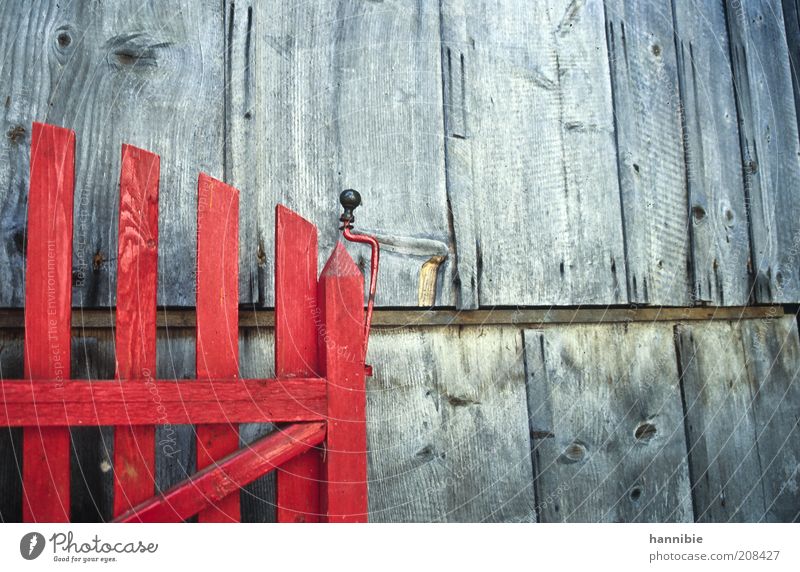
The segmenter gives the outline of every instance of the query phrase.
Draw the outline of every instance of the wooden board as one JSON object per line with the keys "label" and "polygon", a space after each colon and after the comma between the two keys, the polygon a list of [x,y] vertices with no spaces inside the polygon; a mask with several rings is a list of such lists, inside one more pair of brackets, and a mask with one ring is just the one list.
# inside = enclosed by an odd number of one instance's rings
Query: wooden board
{"label": "wooden board", "polygon": [[218,509],[225,498],[235,497],[239,488],[251,482],[261,475],[283,464],[288,460],[321,443],[325,439],[326,422],[293,424],[255,442],[249,447],[235,451],[205,468],[170,490],[149,499],[117,518],[114,522],[180,522],[196,514]]}
{"label": "wooden board", "polygon": [[[227,178],[230,183],[258,196],[252,210],[259,216],[254,241],[242,247],[257,250],[260,261],[253,290],[262,304],[273,305],[272,268],[266,261],[274,249],[274,205],[281,202],[318,226],[323,262],[338,238],[338,193],[349,186],[360,191],[365,203],[356,213],[356,229],[377,231],[390,245],[382,258],[382,275],[387,277],[378,293],[378,304],[417,306],[421,268],[434,255],[448,254],[450,242],[444,171],[438,8],[435,2],[409,3],[399,0],[380,2],[300,2],[295,0],[277,3],[227,1],[225,7],[230,85]],[[452,305],[452,267],[446,261],[439,271],[436,304]],[[368,258],[369,250],[358,245],[349,247],[360,267]]]}
{"label": "wooden board", "polygon": [[[24,376],[26,380],[45,380],[64,384],[71,374],[71,302],[73,206],[75,135],[71,130],[35,122],[32,135],[30,188],[28,198],[28,214],[25,287]],[[43,427],[34,424],[23,431],[23,520],[27,522],[69,522],[70,502],[70,438],[68,429]]]}
{"label": "wooden board", "polygon": [[675,0],[673,4],[674,13],[678,80],[682,104],[683,134],[690,223],[692,299],[695,303],[709,303],[722,306],[747,304],[750,296],[748,265],[750,247],[736,106],[730,60],[730,51],[724,6],[721,2],[695,2],[691,0]]}
{"label": "wooden board", "polygon": [[[318,376],[320,371],[318,340],[322,319],[319,312],[317,285],[317,259],[318,249],[317,230],[312,224],[279,204],[276,209],[275,245],[275,356],[276,376],[280,378],[292,378],[306,376]],[[313,449],[290,460],[277,470],[277,522],[319,522],[321,513],[320,500],[321,452]]]}
{"label": "wooden board", "polygon": [[753,287],[756,302],[794,302],[800,297],[800,273],[797,254],[800,249],[800,197],[795,190],[800,184],[800,147],[789,60],[781,7],[779,0],[753,0],[748,2],[726,3],[727,17],[730,35],[733,71],[738,107],[743,164],[751,230]]}
{"label": "wooden board", "polygon": [[693,517],[680,391],[672,331],[669,325],[629,325],[587,326],[525,331],[525,351],[531,436],[534,444],[538,512],[542,522],[691,522]]}
{"label": "wooden board", "polygon": [[[156,361],[156,318],[158,256],[158,219],[160,164],[159,157],[145,150],[123,144],[121,164],[118,255],[117,260],[117,301],[115,339],[115,347],[117,366],[116,379],[130,384],[138,379],[144,390],[155,379]],[[132,427],[123,422],[114,429],[114,516],[118,516],[152,496],[155,490],[155,429],[151,426]],[[158,406],[151,400],[146,406],[150,413],[158,413]],[[85,401],[85,405],[95,405],[93,398]],[[92,407],[105,412],[105,407]]]}
{"label": "wooden board", "polygon": [[525,402],[521,336],[514,328],[439,329],[432,332],[413,328],[377,333],[370,343],[370,361],[376,365],[374,378],[368,378],[368,413],[370,512],[370,522],[503,521],[531,521],[535,518],[532,474]]}
{"label": "wooden board", "polygon": [[[448,110],[448,187],[456,232],[457,256],[467,257],[468,270],[473,264],[481,305],[605,304],[626,301],[625,264],[614,137],[613,112],[604,37],[602,1],[592,0],[580,3],[566,1],[526,3],[506,0],[476,4],[454,1],[442,3],[445,89],[445,105]],[[472,204],[477,246],[463,245],[458,232],[470,222],[465,201]],[[462,276],[462,293],[469,291]]]}
{"label": "wooden board", "polygon": [[[274,337],[272,329],[260,327],[255,329],[240,330],[240,368],[242,376],[253,377],[265,376],[271,377],[275,376],[274,357]],[[242,522],[276,522],[276,470],[263,476],[242,488],[240,496]],[[270,424],[241,424],[240,429],[240,446],[243,447],[272,432],[276,426]]]}
{"label": "wooden board", "polygon": [[627,266],[628,293],[630,302],[659,305],[691,305],[691,281],[687,271],[689,260],[689,236],[685,163],[681,127],[681,112],[671,3],[628,0],[608,0],[606,4],[606,25],[613,93]]}
{"label": "wooden board", "polygon": [[[0,11],[0,53],[5,63],[0,71],[2,116],[0,130],[0,217],[4,247],[0,251],[0,305],[21,305],[23,240],[31,121],[45,121],[73,129],[77,133],[74,253],[75,305],[114,305],[116,286],[117,218],[121,143],[126,142],[162,155],[162,188],[166,189],[160,204],[159,300],[162,304],[194,306],[192,264],[195,254],[196,175],[200,169],[222,177],[224,149],[224,41],[222,3],[215,0],[171,0],[144,5],[136,0],[112,0],[98,4],[41,0],[29,3],[4,3]],[[247,225],[249,211],[245,211],[241,225]]]}
{"label": "wooden board", "polygon": [[797,522],[800,518],[800,497],[797,485],[800,468],[800,430],[797,425],[797,404],[800,399],[797,376],[800,371],[800,349],[796,321],[791,317],[772,320],[750,320],[735,324],[709,324],[702,327],[686,326],[680,328],[680,356],[682,365],[691,473],[698,521],[717,522]]}
{"label": "wooden board", "polygon": [[[198,380],[220,377],[239,378],[238,355],[238,333],[239,191],[201,172],[198,183],[196,301],[197,305],[197,335],[196,368]],[[197,425],[197,466],[199,471],[238,449],[239,438],[236,420],[226,420],[213,425]],[[240,508],[238,495],[231,495],[199,513],[199,522],[228,522],[240,520]]]}
{"label": "wooden board", "polygon": [[[327,382],[327,431],[321,469],[322,485],[319,502],[322,522],[358,523],[368,521],[367,435],[366,422],[365,342],[364,333],[365,315],[363,301],[364,282],[361,273],[341,241],[328,259],[319,277],[317,288],[317,297],[320,322],[318,333],[319,365]],[[310,473],[312,479],[317,475]]]}
{"label": "wooden board", "polygon": [[[102,427],[70,427],[71,445],[70,476],[71,522],[105,522],[113,519],[114,480],[113,465],[115,444],[114,429],[111,425]],[[115,371],[114,347],[111,336],[98,337],[84,337],[73,338],[72,347],[73,362],[72,373],[73,379],[106,379],[113,378]]]}
{"label": "wooden board", "polygon": [[[196,472],[196,440],[195,427],[190,425],[171,423],[156,428],[156,484],[157,492],[165,491]],[[194,330],[169,328],[159,332],[157,340],[157,374],[159,379],[173,379],[177,380],[196,379],[196,335]]]}
{"label": "wooden board", "polygon": [[[0,428],[0,522],[22,522],[22,467],[21,463],[22,449],[22,430],[18,428]],[[0,378],[23,376],[23,341],[21,335],[8,332],[0,332]]]}

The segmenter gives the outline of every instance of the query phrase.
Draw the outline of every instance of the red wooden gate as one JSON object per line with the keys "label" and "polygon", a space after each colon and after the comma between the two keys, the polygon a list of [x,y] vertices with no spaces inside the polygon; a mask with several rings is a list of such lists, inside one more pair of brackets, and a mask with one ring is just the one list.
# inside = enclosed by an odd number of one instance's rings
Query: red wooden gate
{"label": "red wooden gate", "polygon": [[[367,505],[363,277],[342,244],[338,244],[317,279],[317,227],[281,205],[276,210],[275,296],[275,379],[239,379],[238,370],[238,190],[206,175],[199,175],[197,234],[197,380],[155,380],[159,156],[124,144],[121,165],[116,327],[116,380],[70,380],[72,233],[75,134],[70,130],[43,124],[33,124],[26,269],[24,380],[0,380],[0,426],[23,426],[23,521],[68,522],[70,505],[69,426],[116,425],[114,449],[114,521],[172,522],[198,514],[201,522],[240,520],[238,488],[277,468],[278,521],[367,521]],[[155,426],[162,424],[197,424],[197,473],[166,492],[155,494]],[[286,423],[262,439],[239,450],[238,423]]]}

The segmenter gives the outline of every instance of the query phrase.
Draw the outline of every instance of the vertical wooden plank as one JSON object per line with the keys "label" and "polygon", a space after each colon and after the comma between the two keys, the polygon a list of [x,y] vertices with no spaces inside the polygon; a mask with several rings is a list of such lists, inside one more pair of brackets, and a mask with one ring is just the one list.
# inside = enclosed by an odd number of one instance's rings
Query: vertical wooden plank
{"label": "vertical wooden plank", "polygon": [[751,0],[744,2],[725,2],[731,45],[731,54],[738,112],[743,164],[751,230],[753,287],[756,302],[795,303],[800,297],[800,267],[796,256],[800,245],[800,196],[796,191],[800,183],[800,146],[790,67],[781,7],[779,0]]}
{"label": "vertical wooden plank", "polygon": [[798,418],[798,405],[800,401],[800,344],[796,316],[786,316],[780,319],[743,321],[741,326],[752,396],[752,409],[757,428],[756,441],[762,474],[760,480],[765,500],[765,513],[758,521],[773,522],[800,522],[800,429]]}
{"label": "vertical wooden plank", "polygon": [[696,2],[692,0],[673,0],[678,80],[682,103],[683,133],[690,222],[687,229],[690,234],[693,301],[718,305],[746,305],[749,299],[749,281],[748,264],[750,249],[736,108],[730,59],[730,51],[724,5],[720,2]]}
{"label": "vertical wooden plank", "polygon": [[764,493],[761,483],[761,468],[755,440],[757,429],[751,406],[752,395],[744,352],[741,328],[733,323],[710,323],[693,326],[683,325],[676,330],[676,341],[681,367],[681,381],[686,419],[688,457],[696,522],[753,522],[761,519],[765,511]]}
{"label": "vertical wooden plank", "polygon": [[[270,328],[244,328],[240,335],[240,370],[243,378],[251,379],[276,377],[274,364],[275,354],[274,331]],[[270,472],[242,488],[240,495],[242,522],[277,522],[276,482],[278,470]],[[244,447],[277,429],[274,424],[240,424],[240,445]]]}
{"label": "vertical wooden plank", "polygon": [[[158,255],[158,222],[160,163],[158,155],[129,145],[122,146],[120,185],[119,233],[117,265],[116,359],[117,363],[116,378],[123,382],[127,379],[155,379],[156,363],[156,318]],[[121,514],[154,495],[155,469],[155,431],[153,426],[116,426],[114,441],[114,517]]]}
{"label": "vertical wooden plank", "polygon": [[471,204],[477,233],[475,270],[481,304],[610,304],[626,301],[625,258],[615,146],[612,100],[604,33],[602,1],[523,2],[512,0],[472,4],[454,0],[442,3],[444,59],[448,184],[456,234],[456,255],[469,251],[458,240],[459,226],[467,223],[460,200]]}
{"label": "vertical wooden plank", "polygon": [[[169,410],[164,412],[166,424],[156,427],[156,487],[158,492],[163,492],[197,472],[196,453],[196,434],[194,425],[176,425],[170,422],[173,414]],[[196,378],[196,333],[194,328],[178,328],[172,326],[159,330],[157,341],[157,379],[191,380]],[[196,516],[188,520],[196,522]]]}
{"label": "vertical wooden plank", "polygon": [[[275,369],[277,377],[306,377],[319,375],[317,339],[319,326],[321,322],[317,300],[317,227],[281,205],[276,208],[275,247]],[[293,459],[281,467],[277,474],[277,521],[282,522],[318,522],[320,513],[319,499],[321,468],[321,459],[318,451],[311,450]]]}
{"label": "vertical wooden plank", "polygon": [[[365,205],[357,215],[357,228],[374,231],[397,246],[387,248],[381,262],[384,275],[395,277],[378,289],[377,304],[416,307],[423,265],[435,255],[448,254],[451,242],[444,171],[438,1],[408,2],[403,0],[322,2],[286,1],[276,3],[226,0],[225,8],[232,26],[226,28],[231,54],[231,114],[230,163],[231,185],[262,189],[257,198],[258,221],[254,243],[242,246],[258,256],[258,292],[264,292],[263,304],[272,305],[272,264],[265,264],[265,253],[274,252],[274,205],[282,202],[319,226],[320,249],[331,251],[340,236],[331,217],[338,207],[337,191],[350,187],[361,191]],[[450,305],[454,302],[451,262],[448,258],[438,267],[436,305]],[[348,247],[359,264],[368,257],[366,249]]]}
{"label": "vertical wooden plank", "polygon": [[[113,426],[91,427],[72,426],[70,430],[71,447],[70,476],[71,522],[107,522],[113,519],[114,477],[113,469],[114,431]],[[73,357],[72,378],[86,380],[113,379],[115,372],[115,365],[112,332],[108,330],[93,331],[81,330],[81,337],[73,338]]]}
{"label": "vertical wooden plank", "polygon": [[[71,357],[71,286],[75,133],[70,130],[34,122],[32,131],[30,188],[28,202],[25,308],[25,332],[24,355],[25,377],[35,383],[36,379],[69,380]],[[24,428],[23,437],[23,520],[27,522],[64,522],[69,520],[70,492],[69,455],[70,440],[67,428]]]}
{"label": "vertical wooden plank", "polygon": [[[22,438],[23,428],[1,427],[0,432],[0,522],[22,522]],[[5,379],[23,378],[23,344],[22,333],[17,331],[0,331],[0,378]]]}
{"label": "vertical wooden plank", "polygon": [[318,301],[324,328],[319,331],[319,363],[328,382],[328,417],[321,497],[321,507],[325,522],[366,522],[368,517],[366,411],[366,397],[364,355],[364,338],[363,277],[342,243],[337,243],[319,278]]}
{"label": "vertical wooden plank", "polygon": [[681,327],[678,338],[683,374],[683,385],[689,442],[689,458],[697,520],[712,522],[797,522],[800,518],[800,498],[797,485],[800,472],[800,428],[797,423],[797,404],[800,400],[800,387],[797,382],[800,371],[800,343],[795,316],[788,316],[777,319],[748,320],[738,323],[709,323]]}
{"label": "vertical wooden plank", "polygon": [[800,121],[800,2],[797,0],[783,0],[782,3],[787,46],[788,47],[790,68],[794,91],[795,113]]}
{"label": "vertical wooden plank", "polygon": [[682,407],[672,329],[668,324],[617,324],[613,325],[572,325],[524,332],[530,426],[534,447],[538,509],[541,522],[692,522],[692,511]]}
{"label": "vertical wooden plank", "polygon": [[[198,184],[197,241],[197,345],[196,362],[198,379],[239,376],[238,359],[238,240],[239,193],[236,189],[201,173]],[[239,444],[238,425],[218,424],[197,426],[197,470],[201,469],[237,449]],[[240,520],[239,494],[233,494],[198,515],[200,522],[227,522]]]}
{"label": "vertical wooden plank", "polygon": [[446,186],[448,206],[452,228],[452,239],[454,272],[453,277],[457,308],[462,309],[475,309],[479,307],[479,281],[477,224],[475,218],[476,190],[473,179],[473,137],[468,132],[469,94],[467,90],[469,47],[465,5],[463,0],[442,0],[440,4],[442,89]]}
{"label": "vertical wooden plank", "polygon": [[[171,158],[162,165],[162,187],[171,190],[161,197],[162,231],[159,284],[161,304],[193,306],[193,269],[196,214],[196,175],[199,170],[221,174],[224,160],[224,55],[223,4],[220,0],[166,0],[144,4],[138,0],[117,0],[97,3],[37,1],[1,5],[0,10],[0,58],[9,64],[0,68],[0,85],[4,85],[0,102],[0,199],[1,233],[9,248],[0,251],[0,305],[22,305],[22,267],[27,155],[30,120],[44,119],[75,129],[78,134],[74,229],[74,294],[76,306],[114,306],[116,290],[117,190],[121,143],[128,142]],[[16,293],[4,287],[12,282]]]}
{"label": "vertical wooden plank", "polygon": [[627,260],[629,298],[631,302],[660,305],[686,305],[691,303],[691,283],[688,271],[689,253],[686,176],[681,128],[681,118],[672,11],[670,2],[644,2],[632,0],[605,0],[607,37],[613,92],[616,127],[618,164]]}

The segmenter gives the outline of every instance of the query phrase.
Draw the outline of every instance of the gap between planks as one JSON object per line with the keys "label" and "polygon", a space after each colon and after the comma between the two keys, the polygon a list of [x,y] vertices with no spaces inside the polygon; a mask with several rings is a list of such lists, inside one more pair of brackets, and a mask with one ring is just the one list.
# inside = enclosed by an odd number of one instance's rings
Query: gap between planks
{"label": "gap between planks", "polygon": [[[703,321],[775,318],[794,312],[780,305],[732,307],[690,307],[632,308],[628,306],[619,306],[604,308],[569,308],[485,309],[466,311],[451,309],[423,310],[376,310],[373,317],[373,328],[460,326],[484,326],[499,325],[538,326],[586,323],[657,322]],[[72,327],[76,330],[87,328],[113,328],[115,317],[113,309],[93,309],[89,310],[72,310]],[[196,312],[192,309],[169,309],[159,308],[157,322],[158,328],[194,328],[196,324]],[[274,327],[274,310],[239,310],[239,326],[243,328]],[[22,309],[0,309],[0,329],[22,329],[24,325],[24,313]]]}

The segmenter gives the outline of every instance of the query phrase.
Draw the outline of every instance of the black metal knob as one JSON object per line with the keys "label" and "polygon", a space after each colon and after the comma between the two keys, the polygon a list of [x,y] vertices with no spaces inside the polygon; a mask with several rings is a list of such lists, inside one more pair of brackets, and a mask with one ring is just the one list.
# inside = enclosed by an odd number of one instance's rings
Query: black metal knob
{"label": "black metal knob", "polygon": [[344,211],[339,220],[349,225],[354,219],[354,211],[361,203],[361,196],[356,190],[350,189],[345,189],[340,195],[339,199]]}

